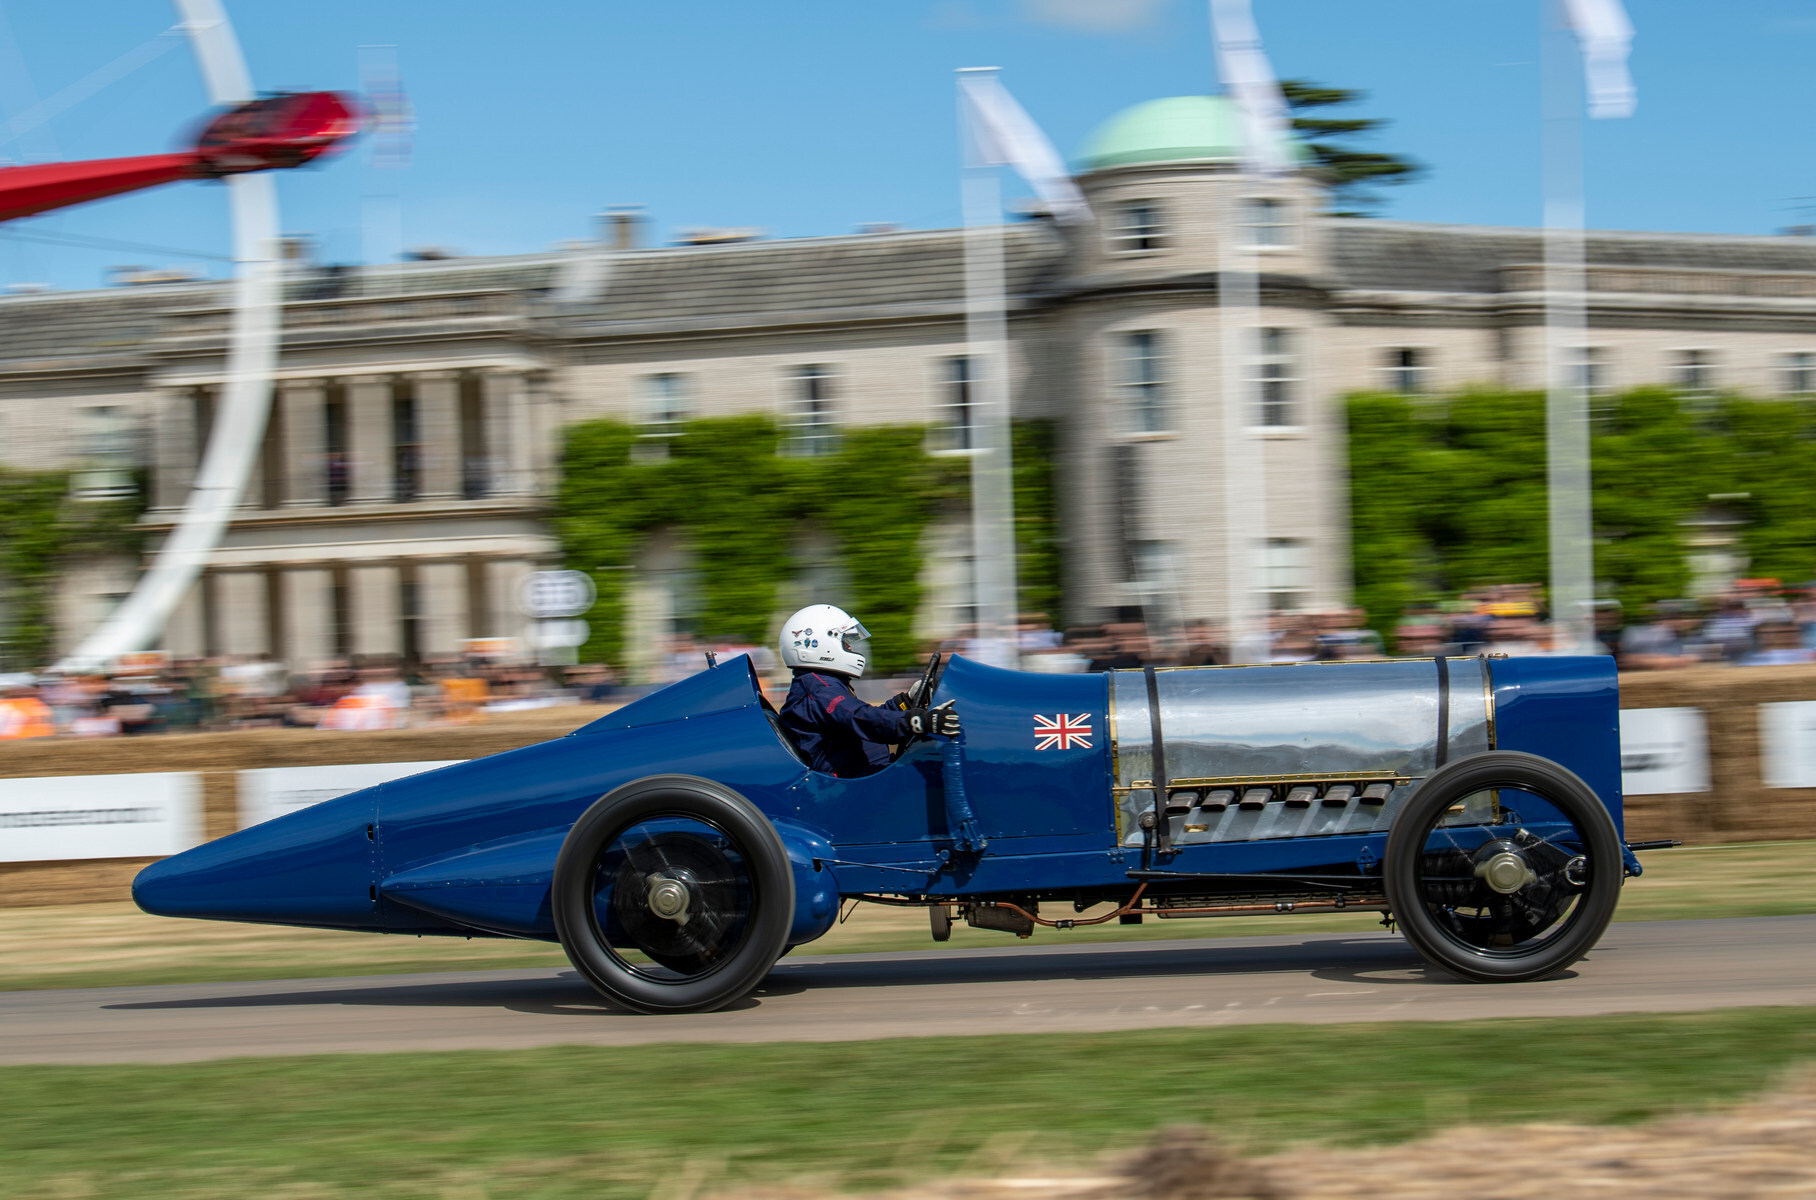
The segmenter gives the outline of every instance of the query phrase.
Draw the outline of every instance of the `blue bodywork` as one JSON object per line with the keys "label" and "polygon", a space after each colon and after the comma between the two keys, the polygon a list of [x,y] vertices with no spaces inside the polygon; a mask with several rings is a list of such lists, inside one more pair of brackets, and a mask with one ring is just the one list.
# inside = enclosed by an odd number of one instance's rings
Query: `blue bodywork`
{"label": "blue bodywork", "polygon": [[[954,657],[940,680],[935,702],[954,698],[965,722],[963,783],[988,848],[981,854],[954,853],[938,742],[913,743],[887,769],[863,778],[840,778],[809,771],[779,733],[748,658],[738,657],[647,696],[564,737],[379,785],[275,819],[150,865],[134,881],[134,899],[155,914],[402,933],[555,938],[549,893],[556,857],[571,826],[602,794],[646,776],[681,772],[729,786],[770,817],[788,850],[795,874],[796,907],[790,945],[812,941],[833,925],[841,897],[876,894],[970,898],[1125,893],[1145,851],[1130,846],[1117,811],[1117,748],[1135,732],[1117,729],[1112,699],[1144,673],[1053,675],[1000,670]],[[1531,751],[1566,766],[1588,783],[1621,826],[1616,675],[1608,658],[1451,659],[1468,667],[1487,723],[1473,734],[1492,748]],[[1382,856],[1387,833],[1376,830],[1172,846],[1163,864],[1167,871],[1228,874],[1361,870]],[[1332,663],[1203,670],[1192,679],[1211,694],[1253,671],[1245,682],[1277,681],[1334,721],[1360,720],[1346,686],[1366,664]],[[1060,715],[1089,735],[1043,739],[1038,721]],[[1394,670],[1444,674],[1432,659],[1393,663]],[[1305,753],[1316,759],[1321,744],[1307,734]]]}

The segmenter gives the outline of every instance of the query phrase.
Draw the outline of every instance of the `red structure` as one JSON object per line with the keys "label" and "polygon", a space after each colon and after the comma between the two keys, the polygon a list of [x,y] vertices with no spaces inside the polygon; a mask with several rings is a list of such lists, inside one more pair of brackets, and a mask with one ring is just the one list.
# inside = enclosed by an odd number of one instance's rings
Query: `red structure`
{"label": "red structure", "polygon": [[203,128],[191,150],[169,154],[4,168],[0,168],[0,222],[180,180],[218,178],[239,173],[301,166],[336,149],[359,130],[361,106],[356,99],[342,92],[281,93],[245,103],[218,115]]}

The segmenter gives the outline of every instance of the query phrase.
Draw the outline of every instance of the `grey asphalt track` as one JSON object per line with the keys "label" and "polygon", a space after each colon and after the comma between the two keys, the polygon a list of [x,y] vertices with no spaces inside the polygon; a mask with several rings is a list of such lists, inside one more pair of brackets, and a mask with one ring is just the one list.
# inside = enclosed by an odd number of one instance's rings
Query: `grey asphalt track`
{"label": "grey asphalt track", "polygon": [[236,1056],[686,1042],[831,1041],[913,1036],[1199,1027],[1243,1023],[1320,1023],[1663,1012],[1764,1005],[1816,1005],[1816,915],[1726,920],[1613,924],[1592,955],[1558,979],[1516,985],[1471,985],[1430,970],[1396,934],[1316,935],[1076,945],[1052,941],[996,949],[786,958],[754,996],[721,1013],[650,1017],[614,1011],[570,970],[503,971],[0,993],[0,1064],[194,1061]]}

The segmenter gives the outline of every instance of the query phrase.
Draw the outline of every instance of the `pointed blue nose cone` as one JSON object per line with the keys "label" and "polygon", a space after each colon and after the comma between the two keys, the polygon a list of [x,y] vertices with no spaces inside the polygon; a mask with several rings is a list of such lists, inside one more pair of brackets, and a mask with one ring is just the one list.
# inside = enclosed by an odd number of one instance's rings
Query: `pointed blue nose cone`
{"label": "pointed blue nose cone", "polygon": [[378,864],[375,826],[378,788],[370,788],[290,813],[160,861],[141,870],[133,884],[133,899],[144,911],[155,915],[365,929],[381,925],[376,890]]}

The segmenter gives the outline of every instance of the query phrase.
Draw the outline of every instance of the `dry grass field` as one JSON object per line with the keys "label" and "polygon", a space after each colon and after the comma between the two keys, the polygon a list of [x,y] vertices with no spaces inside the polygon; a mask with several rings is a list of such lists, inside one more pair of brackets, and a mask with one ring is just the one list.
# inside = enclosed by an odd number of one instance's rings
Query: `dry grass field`
{"label": "dry grass field", "polygon": [[[0,989],[103,986],[171,982],[216,981],[562,965],[566,959],[554,944],[493,939],[409,938],[150,917],[125,903],[0,909]],[[1661,920],[1816,912],[1816,841],[1685,848],[1644,854],[1645,875],[1627,884],[1617,920]],[[1294,916],[1155,921],[1134,928],[1114,924],[1065,932],[1040,930],[1035,938],[1054,942],[1366,931],[1379,927],[1377,914],[1361,913],[1345,916]],[[807,953],[831,953],[932,949],[924,911],[862,905]],[[1004,945],[1014,941],[1009,935],[960,926],[953,930],[952,947]]]}

